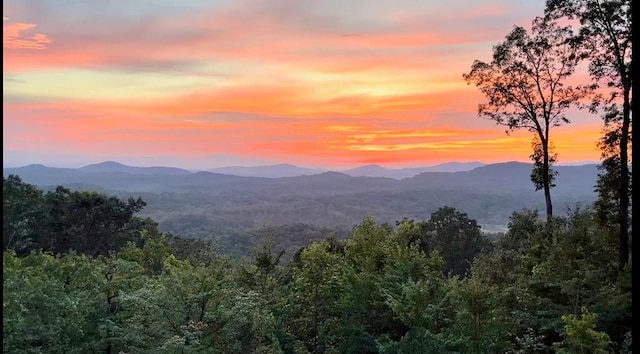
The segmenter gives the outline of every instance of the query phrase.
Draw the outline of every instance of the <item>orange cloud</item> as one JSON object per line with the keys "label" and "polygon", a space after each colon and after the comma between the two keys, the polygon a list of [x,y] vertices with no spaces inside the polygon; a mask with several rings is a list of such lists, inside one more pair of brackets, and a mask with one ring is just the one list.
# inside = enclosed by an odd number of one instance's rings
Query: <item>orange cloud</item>
{"label": "orange cloud", "polygon": [[[248,150],[254,153],[260,152],[261,156],[274,158],[285,154],[294,161],[304,161],[311,155],[316,162],[332,165],[340,164],[347,166],[370,163],[376,163],[388,165],[421,165],[450,161],[471,161],[498,162],[512,160],[528,162],[531,151],[531,133],[520,131],[507,136],[500,130],[487,128],[481,129],[439,128],[433,136],[416,139],[411,135],[422,136],[429,132],[406,130],[379,130],[375,133],[366,133],[372,129],[366,126],[351,126],[347,129],[325,129],[333,127],[328,124],[324,130],[325,134],[316,134],[314,139],[282,140],[277,143],[257,142],[252,144],[253,149]],[[598,153],[595,143],[599,136],[597,124],[570,129],[558,129],[554,134],[554,141],[560,162],[598,160]]]}
{"label": "orange cloud", "polygon": [[[367,119],[379,119],[398,120],[398,123],[412,121],[424,121],[437,112],[475,114],[479,94],[460,83],[460,90],[455,90],[425,94],[395,94],[378,95],[373,93],[350,96],[332,96],[331,88],[313,87],[312,83],[288,82],[273,86],[266,85],[240,86],[201,90],[179,96],[169,97],[163,100],[135,100],[106,103],[101,104],[108,108],[126,112],[144,115],[182,117],[191,118],[213,112],[241,112],[245,114],[258,114],[303,119],[319,119],[329,117],[347,117]],[[349,89],[347,84],[342,90]]]}
{"label": "orange cloud", "polygon": [[[235,1],[218,8],[181,12],[180,16],[141,8],[135,20],[107,13],[78,33],[71,21],[42,22],[38,14],[28,18],[56,40],[37,33],[35,24],[16,23],[4,25],[5,46],[4,61],[4,73],[13,79],[4,95],[4,147],[14,149],[69,152],[87,151],[97,155],[175,155],[188,156],[226,153],[294,162],[325,164],[397,163],[421,165],[451,160],[491,162],[509,160],[529,160],[531,136],[525,131],[506,136],[503,129],[476,115],[477,104],[484,99],[474,87],[467,86],[461,76],[476,58],[490,60],[491,47],[510,30],[516,5],[508,1],[492,6],[475,2],[460,12],[461,0],[444,3],[425,2],[404,7],[388,2],[354,3],[358,10],[343,10],[340,3],[275,0],[265,2]],[[599,159],[595,144],[600,122],[595,120],[552,132],[561,161]],[[26,4],[23,13],[32,13],[40,5]],[[581,121],[580,115],[570,115],[575,124]],[[16,49],[47,48],[39,52]],[[66,91],[57,82],[65,80]],[[60,11],[43,5],[49,11]]]}
{"label": "orange cloud", "polygon": [[3,47],[10,49],[45,49],[51,43],[51,39],[47,35],[40,33],[33,33],[32,29],[36,28],[37,24],[21,23],[4,24],[4,22],[10,21],[8,17],[3,17]]}
{"label": "orange cloud", "polygon": [[[531,133],[519,131],[507,136],[502,130],[487,125],[483,128],[462,128],[442,122],[422,121],[422,127],[401,128],[394,121],[364,120],[358,117],[335,119],[330,118],[298,119],[283,117],[221,112],[187,118],[168,115],[155,115],[97,108],[99,103],[93,105],[57,102],[48,104],[10,104],[4,106],[4,148],[23,150],[37,149],[50,151],[53,145],[61,152],[91,151],[96,154],[149,155],[169,155],[187,156],[227,153],[305,164],[314,163],[332,166],[370,163],[423,165],[453,160],[495,162],[509,160],[528,161],[531,148]],[[561,162],[588,160],[597,160],[599,156],[595,143],[600,134],[600,125],[596,122],[591,125],[560,127],[552,135]]]}

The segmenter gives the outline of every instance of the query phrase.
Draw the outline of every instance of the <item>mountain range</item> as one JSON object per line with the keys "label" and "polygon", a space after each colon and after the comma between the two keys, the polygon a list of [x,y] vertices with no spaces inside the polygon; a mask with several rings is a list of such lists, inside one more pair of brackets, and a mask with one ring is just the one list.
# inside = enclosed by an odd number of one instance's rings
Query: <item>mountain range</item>
{"label": "mountain range", "polygon": [[291,177],[318,174],[326,171],[319,169],[311,169],[297,166],[290,164],[277,164],[275,165],[267,165],[247,167],[245,166],[237,166],[221,167],[208,170],[210,172],[239,176],[254,177],[279,178],[282,177]]}
{"label": "mountain range", "polygon": [[[427,167],[400,168],[396,169],[388,168],[373,164],[361,166],[356,168],[336,171],[353,177],[382,177],[398,179],[409,178],[424,172],[457,172],[466,171],[485,165],[480,162],[449,162]],[[214,168],[206,171],[221,174],[248,177],[261,177],[270,178],[293,177],[320,174],[329,170],[323,169],[316,169],[301,167],[290,164],[276,164],[272,165],[248,166],[231,166]],[[197,171],[192,171],[180,168],[159,166],[143,167],[132,166],[113,161],[107,161],[99,163],[90,164],[80,168],[57,168],[57,173],[63,173],[68,170],[77,170],[78,172],[97,173],[123,172],[133,174],[186,175]],[[24,169],[30,169],[44,167],[44,165],[34,164],[22,167]],[[3,168],[11,170],[16,168]]]}
{"label": "mountain range", "polygon": [[[450,162],[428,167],[406,168],[395,169],[387,168],[374,164],[366,165],[351,169],[335,171],[354,177],[384,177],[398,179],[402,179],[412,177],[423,172],[454,172],[467,171],[485,164],[478,162]],[[240,176],[276,178],[283,177],[290,177],[319,174],[328,171],[324,169],[313,169],[300,167],[289,164],[278,164],[274,165],[268,165],[248,167],[241,166],[223,167],[207,170],[211,172]]]}
{"label": "mountain range", "polygon": [[[512,213],[526,208],[544,211],[544,198],[541,191],[536,191],[530,180],[532,164],[514,162],[480,165],[454,163],[437,167],[441,169],[459,169],[455,172],[424,171],[419,169],[388,169],[374,165],[343,171],[321,171],[301,168],[291,165],[281,165],[194,172],[172,167],[135,167],[113,162],[106,162],[77,168],[57,168],[40,165],[32,165],[16,168],[3,168],[3,176],[18,175],[26,182],[50,190],[60,185],[79,190],[96,190],[121,197],[140,196],[148,203],[142,213],[160,222],[161,230],[199,237],[240,228],[257,228],[265,226],[301,223],[345,229],[349,229],[367,216],[372,216],[378,222],[392,223],[405,217],[422,221],[441,206],[451,206],[467,214],[485,227],[495,226],[503,230]],[[575,166],[555,166],[559,173],[552,196],[557,214],[565,213],[578,204],[587,205],[596,199],[594,188],[598,173],[597,164]],[[243,172],[246,176],[227,174]]]}

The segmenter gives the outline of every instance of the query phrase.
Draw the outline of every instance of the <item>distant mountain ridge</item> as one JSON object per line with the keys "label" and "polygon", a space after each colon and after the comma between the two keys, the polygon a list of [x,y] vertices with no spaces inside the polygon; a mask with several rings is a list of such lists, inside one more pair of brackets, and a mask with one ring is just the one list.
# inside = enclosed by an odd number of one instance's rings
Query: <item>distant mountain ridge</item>
{"label": "distant mountain ridge", "polygon": [[[466,172],[481,167],[501,164],[488,164],[477,162],[449,162],[436,165],[423,167],[389,168],[374,164],[365,165],[350,169],[342,170],[330,170],[318,168],[307,168],[284,163],[280,164],[253,166],[230,166],[213,168],[205,171],[219,174],[244,177],[254,177],[273,178],[307,176],[319,174],[329,171],[335,171],[353,177],[382,177],[400,180],[414,177],[425,172]],[[7,169],[29,168],[27,169],[49,168],[56,169],[57,174],[73,171],[88,173],[125,173],[147,175],[180,175],[185,176],[201,170],[188,170],[176,167],[158,166],[141,167],[129,165],[114,161],[106,161],[87,165],[79,168],[57,167],[49,167],[42,164],[33,164],[21,167],[2,168]],[[597,163],[586,163],[584,164],[560,164],[556,167],[562,168],[576,166],[593,165]],[[525,166],[530,164],[517,162]]]}
{"label": "distant mountain ridge", "polygon": [[[479,224],[505,226],[512,212],[526,208],[543,210],[544,198],[540,191],[536,191],[530,180],[532,164],[513,162],[483,165],[467,171],[449,172],[422,172],[407,178],[373,177],[355,177],[343,172],[329,171],[308,175],[270,178],[262,177],[238,176],[207,171],[193,172],[178,169],[158,167],[135,167],[110,162],[74,169],[32,165],[16,168],[3,168],[3,176],[18,175],[25,182],[47,189],[60,185],[73,189],[96,190],[121,196],[141,196],[148,203],[145,214],[156,219],[166,231],[179,232],[187,230],[179,228],[186,220],[201,220],[214,229],[227,230],[232,227],[257,227],[299,223],[306,223],[321,226],[350,228],[370,214],[378,222],[392,223],[405,217],[420,220],[444,205],[455,207],[477,220]],[[598,173],[597,164],[576,166],[555,166],[558,172],[557,187],[552,189],[552,198],[559,214],[578,203],[590,204],[598,197],[594,191]],[[364,172],[381,174],[385,169],[379,166],[365,166]],[[292,166],[283,166],[283,170],[292,170]],[[188,224],[196,228],[200,225]]]}
{"label": "distant mountain ridge", "polygon": [[[479,162],[449,162],[427,167],[419,167],[401,168],[393,169],[374,164],[366,165],[355,168],[344,170],[330,170],[354,177],[381,177],[397,179],[409,178],[424,172],[453,172],[468,171],[486,164]],[[253,167],[236,166],[222,167],[210,169],[208,171],[217,173],[249,177],[265,177],[270,178],[291,177],[320,174],[327,171],[323,169],[314,169],[301,167],[290,164],[278,164],[274,165],[253,166]]]}
{"label": "distant mountain ridge", "polygon": [[192,172],[179,168],[159,166],[143,167],[139,167],[131,166],[113,161],[107,161],[88,165],[77,169],[84,172],[100,173],[105,172],[125,172],[135,174],[158,174],[181,175],[186,175]]}
{"label": "distant mountain ridge", "polygon": [[[87,165],[79,168],[57,167],[48,167],[48,168],[75,170],[90,173],[111,173],[120,172],[136,174],[183,175],[199,171],[206,171],[221,174],[245,177],[263,177],[270,178],[293,177],[320,174],[330,170],[318,168],[307,168],[284,163],[280,164],[253,166],[233,166],[219,167],[206,170],[188,170],[175,167],[159,166],[141,167],[129,165],[114,161],[105,161],[99,163]],[[334,169],[330,171],[339,172],[354,177],[383,177],[397,179],[410,178],[424,172],[455,172],[468,171],[487,164],[479,162],[448,162],[432,166],[400,168],[388,168],[374,164],[367,165],[345,170]],[[26,166],[9,168],[22,168],[39,166],[44,167],[48,166],[40,164],[32,164]]]}
{"label": "distant mountain ridge", "polygon": [[[21,176],[26,182],[38,185],[90,184],[113,189],[131,191],[151,191],[201,185],[206,186],[222,183],[247,184],[250,190],[252,186],[259,185],[267,188],[283,185],[289,187],[297,185],[306,185],[315,189],[314,184],[322,185],[329,190],[332,185],[336,190],[349,191],[347,187],[361,190],[360,186],[366,186],[365,190],[373,189],[442,188],[446,189],[467,188],[491,190],[528,190],[533,188],[530,181],[531,164],[516,162],[508,162],[492,164],[471,163],[467,164],[455,163],[459,171],[453,172],[437,171],[452,167],[439,165],[425,168],[389,169],[376,165],[368,165],[345,171],[324,171],[302,168],[287,164],[269,166],[247,167],[240,169],[245,175],[241,176],[230,174],[235,167],[215,169],[211,171],[192,172],[178,168],[157,166],[153,167],[134,167],[111,161],[89,165],[77,169],[49,167],[39,164],[15,168],[3,168],[3,175],[15,174]],[[556,166],[555,169],[560,173],[557,179],[558,190],[593,191],[598,171],[596,164],[575,166]],[[461,170],[475,165],[481,165],[469,170]],[[254,177],[250,174],[262,174]],[[345,188],[338,187],[345,183]],[[297,173],[308,173],[301,176]]]}
{"label": "distant mountain ridge", "polygon": [[352,169],[340,171],[341,172],[354,177],[384,177],[398,179],[410,178],[424,172],[459,172],[468,171],[478,167],[484,166],[486,164],[479,162],[450,162],[428,167],[405,168],[393,169],[387,168],[374,164],[366,165]]}
{"label": "distant mountain ridge", "polygon": [[[224,175],[232,177],[278,178],[336,174],[351,177],[387,178],[399,180],[418,180],[426,178],[440,178],[435,176],[439,176],[448,180],[465,179],[463,176],[475,175],[474,181],[478,182],[485,178],[495,181],[496,176],[512,180],[513,173],[524,176],[530,174],[532,165],[516,161],[488,164],[477,162],[451,162],[428,167],[417,167],[393,169],[374,164],[366,165],[346,170],[328,170],[305,168],[289,164],[266,165],[249,167],[241,166],[233,166],[216,168],[205,171],[189,171],[181,168],[160,166],[140,167],[127,165],[113,161],[105,161],[100,163],[87,165],[79,168],[50,167],[40,164],[33,164],[21,167],[9,168],[3,168],[4,176],[11,172],[19,172],[31,176],[37,175],[62,177],[66,176],[106,174],[156,175],[161,176],[186,176],[200,174],[215,176]],[[584,165],[560,165],[553,167],[559,171],[569,171],[587,167],[591,170],[597,171],[597,164],[586,164]]]}
{"label": "distant mountain ridge", "polygon": [[232,166],[209,169],[210,172],[232,175],[238,176],[253,177],[280,178],[281,177],[292,177],[317,174],[324,172],[323,170],[317,169],[312,169],[295,166],[291,164],[278,164],[274,165],[268,165],[248,167],[242,166]]}

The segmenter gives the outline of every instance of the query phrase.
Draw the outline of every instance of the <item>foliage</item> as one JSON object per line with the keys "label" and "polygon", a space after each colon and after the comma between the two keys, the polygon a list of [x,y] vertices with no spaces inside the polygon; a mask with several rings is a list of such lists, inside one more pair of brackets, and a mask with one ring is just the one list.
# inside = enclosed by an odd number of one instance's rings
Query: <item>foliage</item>
{"label": "foliage", "polygon": [[3,177],[3,231],[4,249],[12,249],[23,254],[40,249],[58,254],[71,250],[92,256],[105,255],[126,245],[128,241],[139,241],[140,232],[146,227],[153,226],[153,222],[133,216],[147,204],[141,199],[130,198],[125,202],[116,197],[94,192],[83,192],[75,191],[59,186],[54,191],[43,194],[33,186],[22,182],[18,176]]}
{"label": "foliage", "polygon": [[568,218],[557,218],[550,224],[541,220],[535,211],[524,211],[513,215],[509,230],[502,239],[498,241],[497,248],[490,254],[479,257],[474,264],[472,271],[472,279],[476,279],[484,284],[495,285],[500,288],[497,306],[512,313],[510,321],[516,352],[526,352],[528,347],[544,347],[550,350],[553,342],[558,341],[563,330],[561,316],[568,313],[577,314],[583,305],[595,309],[603,315],[599,325],[609,333],[615,333],[615,343],[622,343],[624,333],[630,329],[631,303],[630,290],[627,286],[626,273],[617,277],[616,243],[607,230],[597,223],[594,211],[588,208],[576,208]]}
{"label": "foliage", "polygon": [[[601,94],[594,97],[592,101],[592,107],[603,106],[602,113],[604,124],[604,134],[599,143],[602,153],[603,167],[598,184],[600,204],[617,204],[617,219],[619,238],[619,270],[622,270],[629,259],[629,223],[631,176],[629,163],[631,159],[630,153],[632,125],[632,89],[633,85],[632,64],[632,21],[631,0],[546,0],[545,17],[549,19],[576,20],[580,25],[575,41],[580,47],[589,63],[589,73],[594,83],[600,85]],[[612,195],[613,189],[617,189],[617,193]]]}
{"label": "foliage", "polygon": [[[452,207],[442,207],[423,222],[404,219],[393,226],[365,217],[345,240],[335,239],[329,231],[325,239],[312,241],[291,257],[291,261],[282,261],[283,250],[274,241],[275,233],[268,233],[261,243],[254,245],[254,259],[224,257],[206,240],[190,240],[159,232],[154,220],[142,220],[145,226],[137,239],[102,256],[64,252],[57,254],[35,251],[24,255],[8,249],[3,256],[3,351],[23,353],[59,352],[202,353],[351,353],[457,353],[480,352],[515,353],[592,350],[631,351],[631,263],[618,273],[616,258],[616,239],[591,208],[577,207],[564,216],[543,221],[534,209],[513,213],[508,231],[492,244],[481,235],[476,221]],[[75,203],[59,203],[57,213],[67,216]],[[99,207],[83,214],[86,219],[103,215]],[[29,217],[29,213],[14,213],[12,218]],[[11,225],[28,225],[17,220]]]}
{"label": "foliage", "polygon": [[609,352],[610,337],[605,333],[596,331],[595,328],[597,320],[598,314],[590,313],[586,307],[582,307],[582,313],[580,317],[573,314],[563,315],[562,319],[565,323],[565,330],[564,328],[565,339],[561,342],[554,343],[554,346],[558,348],[558,353],[590,353],[597,354],[601,353],[605,354]]}
{"label": "foliage", "polygon": [[5,252],[3,256],[3,352],[22,353],[41,353],[52,352],[81,353],[96,346],[97,338],[93,337],[97,330],[93,321],[95,315],[100,309],[97,302],[101,283],[99,270],[93,267],[92,260],[82,256],[68,255],[58,258],[48,254],[34,254],[21,258],[12,252]]}
{"label": "foliage", "polygon": [[302,336],[300,338],[309,352],[315,353],[330,352],[330,348],[339,345],[339,338],[336,332],[339,324],[337,303],[341,296],[340,278],[341,266],[341,260],[339,255],[330,251],[330,246],[327,241],[313,243],[301,253],[301,262],[294,270],[293,286],[292,293],[294,300],[295,313],[297,318],[296,323]]}
{"label": "foliage", "polygon": [[43,249],[58,253],[73,249],[80,253],[86,253],[94,256],[107,254],[111,250],[115,250],[125,245],[128,240],[137,240],[144,224],[142,220],[133,218],[133,214],[141,210],[146,203],[140,199],[130,198],[125,202],[117,198],[94,192],[74,192],[59,186],[54,192],[50,192],[45,195],[45,219],[39,231],[45,236],[40,245]]}
{"label": "foliage", "polygon": [[43,192],[33,185],[23,183],[19,176],[11,175],[6,178],[3,177],[3,251],[11,249],[20,254],[28,253],[29,250],[34,248],[38,241],[38,222],[42,219],[44,204]]}
{"label": "foliage", "polygon": [[453,281],[453,305],[456,309],[452,330],[456,337],[460,339],[460,346],[461,352],[473,353],[503,351],[511,346],[509,342],[510,332],[513,328],[509,320],[509,313],[506,308],[498,305],[500,300],[499,289],[494,285],[490,285],[474,279],[466,279],[459,282]]}
{"label": "foliage", "polygon": [[548,220],[553,216],[550,194],[553,176],[551,170],[550,129],[570,122],[565,112],[571,105],[579,105],[581,99],[589,93],[591,88],[586,86],[567,86],[566,82],[573,74],[581,59],[577,49],[571,42],[573,35],[571,28],[567,26],[560,26],[557,22],[542,18],[536,18],[532,24],[531,34],[522,27],[517,26],[507,35],[506,40],[493,48],[493,60],[489,63],[476,60],[473,64],[470,72],[463,75],[468,84],[474,84],[486,97],[489,102],[478,104],[478,114],[508,128],[507,132],[516,129],[525,129],[535,134],[539,144],[534,144],[534,152],[531,156],[535,163],[541,166],[534,169],[532,180],[537,189],[540,185],[544,188]]}
{"label": "foliage", "polygon": [[[529,156],[534,163],[534,166],[530,177],[535,187],[536,191],[544,189],[545,180],[544,177],[544,162],[545,154],[544,147],[537,136],[533,138],[532,145],[533,153]],[[548,151],[548,162],[549,166],[548,177],[549,188],[556,187],[555,181],[558,174],[558,172],[551,167],[557,162],[558,153],[552,153],[554,147],[552,142],[549,142]]]}
{"label": "foliage", "polygon": [[[201,237],[197,239],[160,232],[158,222],[136,216],[146,204],[140,197],[123,199],[92,191],[73,191],[61,186],[44,193],[13,175],[3,178],[3,352],[18,353],[437,353],[632,353],[632,261],[626,224],[631,186],[626,158],[630,129],[630,0],[548,0],[544,19],[535,19],[531,33],[518,26],[495,48],[492,63],[475,62],[465,79],[479,87],[489,100],[479,106],[479,113],[511,129],[523,128],[534,132],[532,182],[546,193],[547,218],[543,221],[537,211],[528,209],[512,213],[507,230],[493,243],[483,236],[475,219],[451,206],[437,208],[424,199],[457,201],[455,191],[376,193],[350,178],[347,184],[337,184],[341,176],[332,176],[331,188],[359,189],[360,195],[322,197],[323,190],[305,191],[313,203],[281,191],[274,196],[255,187],[241,193],[218,187],[215,196],[230,194],[260,202],[245,210],[262,228],[255,232],[245,229],[239,233],[206,225],[208,218],[226,221],[231,228],[244,226],[228,215],[242,210],[235,205],[223,215],[180,217],[172,221]],[[603,103],[607,133],[603,140],[603,172],[596,188],[601,197],[593,207],[577,205],[562,216],[552,216],[549,190],[556,181],[551,165],[555,162],[549,129],[569,122],[564,111],[591,91],[593,86],[565,87],[565,81],[585,57],[595,83],[607,83],[609,96],[593,96],[593,108]],[[277,218],[258,205],[265,200],[287,206],[306,221],[326,218],[338,224],[357,214],[363,220],[348,232],[301,223],[277,227]],[[196,191],[186,197],[192,205],[221,204],[219,199]],[[398,215],[387,210],[404,211],[413,216],[430,214],[429,220],[415,221],[405,217],[392,226],[387,221]],[[558,25],[561,19],[578,19],[581,26],[578,34]],[[510,191],[494,190],[496,200],[505,197]],[[170,195],[152,195],[172,204]],[[393,204],[395,209],[376,208],[379,204]],[[235,257],[225,256],[223,251],[235,249]],[[464,200],[484,210],[492,207]]]}
{"label": "foliage", "polygon": [[481,235],[480,227],[475,220],[469,218],[466,213],[460,212],[451,207],[442,207],[437,212],[432,213],[428,221],[424,224],[424,228],[427,233],[427,237],[423,244],[423,248],[427,253],[431,250],[436,249],[440,251],[444,258],[446,263],[445,270],[446,274],[461,275],[466,274],[475,256],[479,254],[482,250],[486,250],[490,248],[490,242]]}

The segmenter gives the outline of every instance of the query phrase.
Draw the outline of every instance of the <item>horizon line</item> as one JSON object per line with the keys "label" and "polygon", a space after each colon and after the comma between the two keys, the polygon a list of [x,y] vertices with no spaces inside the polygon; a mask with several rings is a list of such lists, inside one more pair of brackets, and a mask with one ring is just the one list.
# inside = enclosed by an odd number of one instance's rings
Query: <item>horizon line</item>
{"label": "horizon line", "polygon": [[[272,163],[255,165],[226,165],[211,167],[192,168],[186,167],[182,167],[170,164],[163,165],[151,164],[143,164],[139,165],[122,162],[114,159],[108,159],[92,163],[77,164],[69,163],[48,164],[40,162],[34,162],[22,164],[15,164],[5,165],[3,161],[3,169],[9,169],[22,168],[37,165],[51,168],[74,169],[80,169],[85,167],[110,163],[115,163],[126,167],[141,168],[170,168],[179,169],[191,172],[210,172],[214,170],[229,168],[241,168],[245,169],[266,168],[280,166],[284,165],[302,169],[315,170],[320,173],[325,172],[335,172],[348,171],[366,167],[379,167],[388,170],[399,170],[410,169],[431,168],[449,164],[479,164],[482,166],[511,163],[534,164],[529,161],[508,160],[496,162],[468,161],[457,161],[455,160],[426,165],[410,165],[399,167],[393,167],[379,163],[369,163],[357,165],[352,165],[355,167],[328,167],[318,166],[310,167],[288,162]],[[563,162],[555,164],[555,166],[572,166],[599,165],[602,161],[581,160],[583,161]]]}

